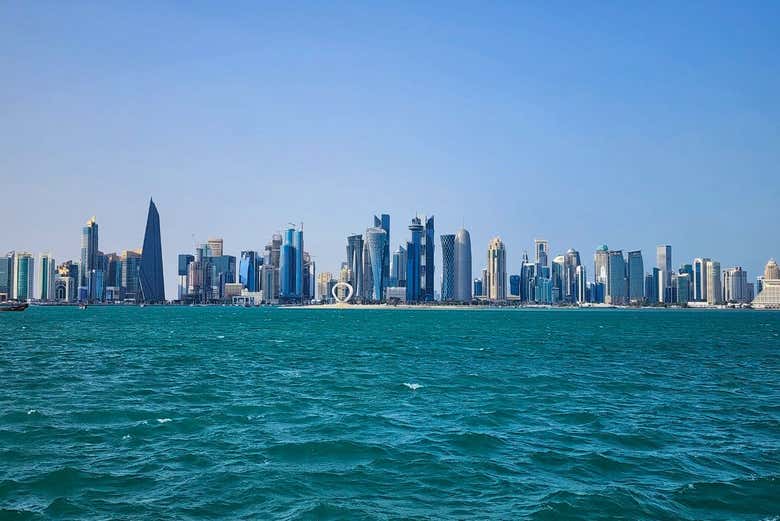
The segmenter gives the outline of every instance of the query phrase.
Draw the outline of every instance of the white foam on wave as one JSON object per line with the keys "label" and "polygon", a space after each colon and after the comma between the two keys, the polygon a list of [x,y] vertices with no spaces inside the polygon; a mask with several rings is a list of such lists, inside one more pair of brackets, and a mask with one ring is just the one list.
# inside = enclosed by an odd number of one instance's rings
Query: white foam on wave
{"label": "white foam on wave", "polygon": [[217,338],[219,339],[223,339],[226,337],[223,335],[218,335]]}
{"label": "white foam on wave", "polygon": [[423,387],[421,384],[415,383],[403,383],[403,385],[414,391],[415,391],[420,388]]}
{"label": "white foam on wave", "polygon": [[128,434],[127,434],[122,437],[123,440],[127,440],[131,439],[132,436]]}
{"label": "white foam on wave", "polygon": [[170,418],[158,418],[157,421],[159,423],[166,423],[172,421]]}
{"label": "white foam on wave", "polygon": [[27,415],[30,415],[38,413],[38,410],[36,409],[31,409],[27,411]]}

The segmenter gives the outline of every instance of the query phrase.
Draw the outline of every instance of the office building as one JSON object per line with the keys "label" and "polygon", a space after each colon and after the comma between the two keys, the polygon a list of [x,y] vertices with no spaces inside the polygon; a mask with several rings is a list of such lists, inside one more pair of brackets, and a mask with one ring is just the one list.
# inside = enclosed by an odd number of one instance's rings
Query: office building
{"label": "office building", "polygon": [[606,288],[608,284],[608,268],[609,250],[607,245],[603,245],[596,249],[594,256],[594,282],[596,285],[596,298],[595,302],[599,303],[604,302],[602,295],[606,294]]}
{"label": "office building", "polygon": [[209,256],[218,257],[223,256],[223,238],[209,238],[207,241],[207,245],[210,252]]}
{"label": "office building", "polygon": [[141,288],[141,300],[148,303],[165,303],[165,295],[161,239],[159,215],[154,201],[150,199],[146,226],[139,267],[139,277]]}
{"label": "office building", "polygon": [[672,266],[672,251],[670,245],[659,245],[657,248],[657,266],[659,270],[660,282],[658,296],[659,302],[669,302],[668,295],[668,288],[671,288]]}
{"label": "office building", "polygon": [[321,302],[333,302],[332,290],[336,283],[331,272],[322,272],[317,277],[316,299]]}
{"label": "office building", "polygon": [[483,297],[483,281],[480,279],[474,279],[473,282],[473,297],[476,298]]}
{"label": "office building", "polygon": [[366,230],[365,235],[364,250],[363,254],[364,258],[364,290],[365,288],[364,300],[371,302],[381,302],[384,298],[384,283],[387,279],[383,276],[384,270],[384,256],[387,244],[387,233],[382,227],[374,227]]}
{"label": "office building", "polygon": [[578,283],[577,282],[577,267],[581,265],[580,253],[573,249],[568,249],[564,257],[563,282],[563,300],[570,303],[577,302]]}
{"label": "office building", "polygon": [[81,240],[81,259],[79,272],[80,276],[80,300],[94,301],[99,300],[102,296],[102,274],[100,273],[99,258],[99,228],[94,215],[82,229]]}
{"label": "office building", "polygon": [[591,301],[588,297],[588,286],[585,265],[580,265],[576,267],[575,273],[577,289],[576,296],[576,302],[581,304]]}
{"label": "office building", "polygon": [[407,255],[406,249],[402,246],[399,246],[397,250],[393,253],[391,271],[391,281],[390,286],[397,287],[406,287],[406,281]]}
{"label": "office building", "polygon": [[427,301],[432,301],[434,297],[434,254],[435,250],[434,239],[434,217],[426,218],[414,217],[409,227],[411,234],[411,241],[407,242],[406,298],[409,303]]}
{"label": "office building", "polygon": [[758,309],[780,309],[780,269],[774,259],[770,259],[765,268],[763,278],[759,277],[758,281],[760,284],[757,289],[757,294],[752,302],[752,306]]}
{"label": "office building", "polygon": [[708,258],[695,258],[693,264],[693,281],[692,285],[693,301],[706,302],[708,298],[707,291],[707,280],[706,269],[707,263],[711,260]]}
{"label": "office building", "polygon": [[608,260],[607,267],[607,282],[605,294],[605,303],[615,305],[624,305],[628,303],[628,292],[626,274],[626,265],[622,250],[609,250],[607,256]]}
{"label": "office building", "polygon": [[14,268],[13,272],[14,284],[14,291],[12,298],[19,301],[27,301],[33,299],[34,295],[34,258],[32,254],[25,252],[16,252],[14,258]]}
{"label": "office building", "polygon": [[507,273],[506,268],[506,252],[505,247],[500,238],[496,237],[490,241],[488,249],[486,275],[486,282],[487,296],[489,300],[496,302],[502,302],[506,300]]}
{"label": "office building", "polygon": [[242,251],[240,255],[239,268],[239,283],[250,292],[256,292],[260,290],[258,278],[259,272],[259,265],[262,261],[257,251]]}
{"label": "office building", "polygon": [[472,256],[470,236],[469,232],[465,229],[459,229],[455,235],[454,255],[455,261],[455,272],[453,297],[455,301],[462,302],[470,302],[472,299]]}
{"label": "office building", "polygon": [[10,252],[0,258],[0,301],[11,299],[14,293],[14,279],[13,274],[15,252]]}
{"label": "office building", "polygon": [[445,302],[453,301],[455,297],[456,265],[455,252],[455,234],[446,234],[440,236],[442,252],[442,270],[441,293],[441,300]]}
{"label": "office building", "polygon": [[710,260],[706,265],[707,289],[707,303],[711,305],[721,304],[723,301],[722,296],[721,267],[719,262]]}
{"label": "office building", "polygon": [[382,213],[380,217],[374,216],[374,228],[380,228],[385,231],[385,248],[382,253],[382,288],[386,288],[390,277],[390,216]]}
{"label": "office building", "polygon": [[638,250],[627,252],[628,262],[628,302],[634,304],[640,304],[644,301],[645,295],[644,293],[645,277],[642,252]]}
{"label": "office building", "polygon": [[724,271],[722,277],[722,281],[723,301],[727,303],[736,303],[740,304],[750,302],[751,300],[748,290],[748,285],[747,272],[740,267],[734,267]]}
{"label": "office building", "polygon": [[125,301],[142,302],[140,276],[140,268],[142,251],[138,250],[123,250],[120,256],[121,268],[121,285]]}
{"label": "office building", "polygon": [[347,267],[349,271],[349,283],[352,287],[356,297],[363,296],[363,258],[364,242],[361,233],[347,237]]}
{"label": "office building", "polygon": [[54,282],[56,274],[55,261],[50,253],[45,254],[43,253],[39,255],[38,267],[37,286],[36,296],[39,300],[44,301],[54,300]]}
{"label": "office building", "polygon": [[535,260],[536,264],[543,266],[548,266],[549,252],[549,246],[548,241],[541,239],[534,239],[535,255]]}
{"label": "office building", "polygon": [[188,280],[189,266],[195,259],[194,255],[188,254],[178,254],[177,273],[177,299],[181,301],[185,300],[188,294],[188,288],[189,284]]}
{"label": "office building", "polygon": [[678,273],[675,278],[676,284],[676,303],[682,305],[686,305],[690,301],[691,295],[691,276],[687,273]]}
{"label": "office building", "polygon": [[514,299],[520,299],[520,282],[521,280],[520,275],[509,275],[509,296]]}

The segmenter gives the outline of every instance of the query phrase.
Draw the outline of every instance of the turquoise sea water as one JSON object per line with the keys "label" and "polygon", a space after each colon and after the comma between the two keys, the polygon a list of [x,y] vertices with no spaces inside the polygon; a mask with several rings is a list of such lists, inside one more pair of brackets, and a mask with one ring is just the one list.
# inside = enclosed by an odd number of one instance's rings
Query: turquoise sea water
{"label": "turquoise sea water", "polygon": [[780,520],[780,312],[579,310],[507,311],[304,310],[223,308],[92,307],[83,312],[75,308],[32,308],[23,313],[0,313],[0,519],[695,519]]}

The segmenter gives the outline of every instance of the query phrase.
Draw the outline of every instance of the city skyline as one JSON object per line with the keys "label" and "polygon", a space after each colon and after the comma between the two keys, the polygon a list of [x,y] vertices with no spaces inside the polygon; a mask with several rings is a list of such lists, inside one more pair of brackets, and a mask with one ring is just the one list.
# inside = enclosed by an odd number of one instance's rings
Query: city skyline
{"label": "city skyline", "polygon": [[[166,295],[176,295],[176,256],[212,236],[221,236],[232,255],[259,247],[290,220],[305,223],[308,247],[321,267],[335,273],[343,256],[342,234],[365,232],[364,217],[387,211],[398,224],[414,215],[436,214],[436,234],[468,228],[475,252],[498,234],[507,245],[507,264],[514,272],[537,236],[549,239],[553,256],[572,248],[585,253],[602,244],[625,251],[642,250],[648,267],[657,245],[673,244],[676,259],[708,257],[757,275],[768,258],[777,256],[776,228],[777,182],[780,61],[774,24],[780,10],[776,4],[730,5],[591,5],[579,9],[533,5],[420,5],[408,10],[389,6],[310,6],[301,10],[240,5],[217,11],[206,6],[183,13],[171,6],[151,5],[142,10],[123,5],[10,3],[0,8],[0,43],[9,51],[2,59],[7,79],[0,90],[0,103],[8,108],[0,124],[4,213],[17,217],[0,231],[0,247],[38,253],[50,250],[56,259],[79,259],[72,235],[91,215],[99,216],[103,252],[141,248],[137,219],[151,195],[160,206]],[[727,42],[720,36],[730,27],[740,27]],[[389,247],[395,252],[400,234],[393,232]]]}

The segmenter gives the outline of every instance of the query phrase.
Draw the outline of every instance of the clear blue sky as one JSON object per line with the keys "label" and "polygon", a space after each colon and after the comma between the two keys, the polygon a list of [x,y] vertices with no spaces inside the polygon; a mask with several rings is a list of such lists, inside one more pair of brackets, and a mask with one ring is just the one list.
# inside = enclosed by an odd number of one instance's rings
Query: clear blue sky
{"label": "clear blue sky", "polygon": [[599,244],[644,251],[646,270],[655,264],[655,245],[672,243],[674,266],[703,255],[746,267],[752,280],[770,256],[780,257],[780,183],[780,2],[489,2],[284,3],[40,2],[0,3],[0,189],[4,220],[0,230],[0,250],[52,251],[57,261],[78,257],[81,225],[92,215],[98,216],[103,252],[140,247],[149,196],[155,197],[161,215],[168,295],[174,296],[176,253],[192,251],[194,237],[223,236],[227,253],[261,248],[284,223],[304,221],[306,247],[316,258],[319,271],[336,271],[344,256],[345,235],[365,230],[375,212],[390,212],[392,248],[408,237],[407,224],[415,212],[436,215],[437,234],[454,232],[463,222],[472,234],[475,273],[482,267],[489,238],[500,234],[507,246],[510,272],[518,272],[521,255],[536,236],[549,239],[554,255],[574,246],[592,271],[592,253]]}

